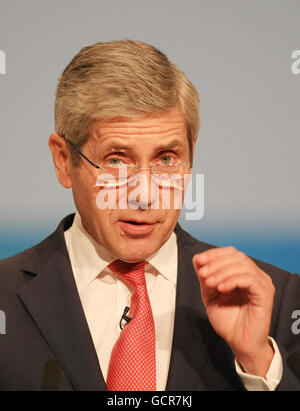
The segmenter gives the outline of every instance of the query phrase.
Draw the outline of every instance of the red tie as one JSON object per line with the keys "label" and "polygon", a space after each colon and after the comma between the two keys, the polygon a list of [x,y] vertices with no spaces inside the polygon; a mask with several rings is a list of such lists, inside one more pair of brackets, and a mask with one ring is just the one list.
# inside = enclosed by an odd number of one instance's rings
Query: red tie
{"label": "red tie", "polygon": [[116,260],[108,266],[114,274],[126,284],[133,289],[133,294],[131,298],[131,305],[129,315],[132,319],[124,328],[113,348],[111,355],[107,379],[107,389],[111,391],[156,391],[156,370],[155,347],[155,327],[150,303],[146,287],[145,272],[144,267],[147,261],[143,261],[136,263],[128,263],[120,260]]}

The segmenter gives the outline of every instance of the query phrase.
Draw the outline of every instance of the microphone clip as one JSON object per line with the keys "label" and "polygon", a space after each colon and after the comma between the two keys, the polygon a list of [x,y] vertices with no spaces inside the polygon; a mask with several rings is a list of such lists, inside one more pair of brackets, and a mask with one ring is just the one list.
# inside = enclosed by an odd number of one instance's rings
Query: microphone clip
{"label": "microphone clip", "polygon": [[[130,317],[129,317],[126,315],[130,309],[130,307],[126,306],[120,320],[120,321],[119,325],[122,331],[126,325],[130,322],[133,317],[134,316]],[[126,324],[123,325],[122,322],[123,320],[126,321]]]}

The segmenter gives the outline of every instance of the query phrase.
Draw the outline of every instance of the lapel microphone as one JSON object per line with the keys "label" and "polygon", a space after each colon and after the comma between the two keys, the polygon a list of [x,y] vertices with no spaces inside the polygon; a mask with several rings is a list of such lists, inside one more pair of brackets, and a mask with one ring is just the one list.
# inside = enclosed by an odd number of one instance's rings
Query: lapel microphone
{"label": "lapel microphone", "polygon": [[[124,309],[124,311],[121,317],[119,325],[121,329],[122,331],[124,327],[130,322],[133,317],[134,316],[130,317],[129,317],[126,315],[130,309],[130,307],[126,306]],[[123,325],[122,322],[123,320],[126,321],[126,324]]]}

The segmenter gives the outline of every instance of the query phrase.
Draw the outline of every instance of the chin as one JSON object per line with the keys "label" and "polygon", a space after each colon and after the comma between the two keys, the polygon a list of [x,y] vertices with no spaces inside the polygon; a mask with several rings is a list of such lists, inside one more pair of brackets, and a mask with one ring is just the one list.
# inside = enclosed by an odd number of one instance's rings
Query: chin
{"label": "chin", "polygon": [[144,245],[140,244],[135,244],[137,245],[128,246],[127,245],[126,250],[119,250],[118,257],[120,259],[124,261],[131,262],[135,262],[147,259],[148,258],[156,252],[160,247],[160,244],[156,247],[152,244],[148,247]]}

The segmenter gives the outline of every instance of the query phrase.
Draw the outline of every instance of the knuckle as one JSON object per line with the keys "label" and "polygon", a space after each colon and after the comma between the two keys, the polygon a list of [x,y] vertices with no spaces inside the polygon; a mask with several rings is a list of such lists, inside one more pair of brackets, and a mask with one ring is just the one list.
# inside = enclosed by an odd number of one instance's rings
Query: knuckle
{"label": "knuckle", "polygon": [[273,282],[271,277],[268,274],[264,273],[265,274],[265,278],[268,286],[270,290],[273,293],[271,294],[275,294],[276,289]]}
{"label": "knuckle", "polygon": [[272,293],[274,297],[276,293],[276,288],[272,282]]}
{"label": "knuckle", "polygon": [[275,290],[276,290],[273,282],[271,277],[267,275],[270,287],[270,288],[275,295]]}
{"label": "knuckle", "polygon": [[228,251],[232,252],[236,252],[238,250],[233,246],[231,245],[227,247]]}
{"label": "knuckle", "polygon": [[248,257],[247,256],[244,252],[240,251],[237,251],[237,255],[241,261],[246,262],[248,261]]}
{"label": "knuckle", "polygon": [[243,268],[245,272],[246,272],[250,275],[254,274],[253,273],[253,270],[251,264],[249,264],[249,262],[245,259],[243,259],[240,263],[240,264]]}

